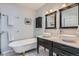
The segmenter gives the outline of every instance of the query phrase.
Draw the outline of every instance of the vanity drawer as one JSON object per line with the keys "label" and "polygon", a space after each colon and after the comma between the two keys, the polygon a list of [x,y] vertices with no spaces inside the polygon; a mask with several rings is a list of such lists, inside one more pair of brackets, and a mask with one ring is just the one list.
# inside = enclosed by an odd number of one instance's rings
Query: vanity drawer
{"label": "vanity drawer", "polygon": [[62,53],[64,56],[73,56],[76,55],[63,50]]}
{"label": "vanity drawer", "polygon": [[53,42],[45,39],[39,38],[36,39],[39,40],[39,45],[41,45],[47,48],[49,48],[53,46]]}
{"label": "vanity drawer", "polygon": [[53,42],[45,39],[39,38],[39,42],[43,43],[47,45],[51,45]]}
{"label": "vanity drawer", "polygon": [[53,50],[53,52],[57,53],[55,54],[60,54],[62,51],[54,47]]}
{"label": "vanity drawer", "polygon": [[[53,45],[53,47],[55,47],[63,51],[66,51],[65,52],[65,55],[67,51],[69,54],[70,56],[70,54],[74,55],[79,56],[79,49],[77,48],[76,48],[62,44],[54,42]],[[63,52],[63,53],[64,53],[64,52]]]}
{"label": "vanity drawer", "polygon": [[74,55],[70,53],[62,50],[61,49],[53,48],[53,52],[54,52],[59,56],[72,56]]}

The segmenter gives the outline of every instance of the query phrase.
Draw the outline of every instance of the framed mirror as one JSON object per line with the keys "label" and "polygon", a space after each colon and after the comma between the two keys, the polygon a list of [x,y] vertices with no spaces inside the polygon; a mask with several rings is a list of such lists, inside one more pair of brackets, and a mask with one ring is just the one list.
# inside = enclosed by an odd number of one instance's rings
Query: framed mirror
{"label": "framed mirror", "polygon": [[60,12],[60,28],[77,28],[78,26],[78,19],[79,21],[78,16],[79,10],[78,12],[79,6],[78,4],[74,4],[69,6],[68,6],[59,10]]}
{"label": "framed mirror", "polygon": [[46,19],[45,28],[48,29],[55,29],[56,27],[56,12],[56,11],[49,14],[45,15]]}

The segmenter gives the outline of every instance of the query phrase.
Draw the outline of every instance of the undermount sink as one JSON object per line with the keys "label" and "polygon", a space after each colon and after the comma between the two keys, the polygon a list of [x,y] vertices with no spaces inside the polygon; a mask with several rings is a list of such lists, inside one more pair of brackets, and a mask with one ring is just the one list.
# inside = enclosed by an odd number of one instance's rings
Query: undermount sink
{"label": "undermount sink", "polygon": [[62,38],[63,41],[72,42],[78,37],[75,35],[64,34],[63,36],[62,34],[63,40]]}
{"label": "undermount sink", "polygon": [[51,33],[43,33],[43,37],[50,37],[51,35]]}

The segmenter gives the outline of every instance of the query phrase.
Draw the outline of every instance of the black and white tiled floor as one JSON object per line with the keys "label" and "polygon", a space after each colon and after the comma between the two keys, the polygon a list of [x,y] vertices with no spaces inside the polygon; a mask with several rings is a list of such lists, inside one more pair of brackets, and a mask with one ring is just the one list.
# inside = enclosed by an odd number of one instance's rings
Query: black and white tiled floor
{"label": "black and white tiled floor", "polygon": [[[46,49],[45,51],[43,47],[40,47],[39,52],[39,54],[38,54],[36,49],[33,50],[25,53],[24,56],[45,56],[49,56],[49,51]],[[16,54],[12,56],[23,56],[22,54],[18,55],[20,54]],[[54,55],[55,55],[55,54],[54,53]]]}
{"label": "black and white tiled floor", "polygon": [[45,51],[44,48],[40,47],[39,51],[39,55],[37,52],[37,50],[34,50],[25,54],[27,56],[48,56],[49,55],[49,51],[46,49]]}

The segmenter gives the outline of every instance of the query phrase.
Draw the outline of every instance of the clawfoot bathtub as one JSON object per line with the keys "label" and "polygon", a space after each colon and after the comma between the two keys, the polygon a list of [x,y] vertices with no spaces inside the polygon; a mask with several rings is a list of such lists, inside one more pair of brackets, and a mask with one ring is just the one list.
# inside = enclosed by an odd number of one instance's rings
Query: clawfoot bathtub
{"label": "clawfoot bathtub", "polygon": [[37,42],[36,38],[31,38],[33,39],[26,39],[15,41],[14,41],[10,43],[9,42],[9,47],[10,47],[17,53],[24,53],[26,51],[33,49],[37,47],[37,43],[35,42]]}

